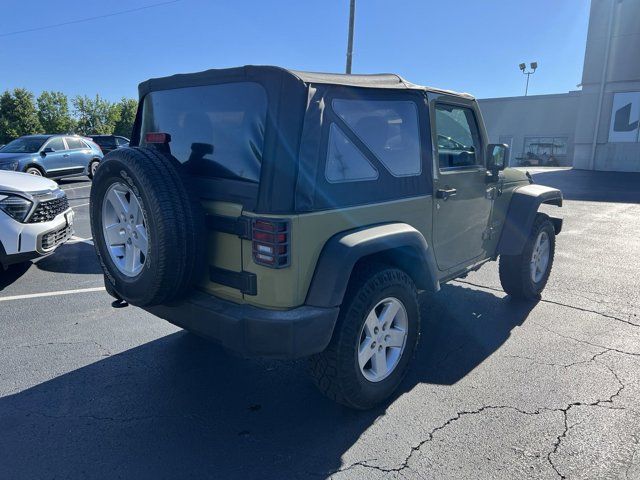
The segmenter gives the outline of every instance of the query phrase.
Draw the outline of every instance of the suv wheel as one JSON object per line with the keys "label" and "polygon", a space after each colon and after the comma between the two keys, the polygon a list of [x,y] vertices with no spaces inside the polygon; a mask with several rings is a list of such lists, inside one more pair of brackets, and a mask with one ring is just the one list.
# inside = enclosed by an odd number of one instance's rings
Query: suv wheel
{"label": "suv wheel", "polygon": [[98,168],[100,164],[101,163],[97,160],[93,160],[89,165],[88,172],[88,177],[93,180],[93,179]]}
{"label": "suv wheel", "polygon": [[505,292],[515,298],[529,300],[538,299],[548,280],[554,260],[555,244],[555,232],[553,224],[547,215],[538,212],[535,218],[531,233],[520,255],[504,255],[500,256],[499,272],[501,284]]}
{"label": "suv wheel", "polygon": [[318,388],[327,396],[333,400],[353,408],[362,409],[370,408],[387,399],[396,389],[405,375],[419,338],[420,318],[416,287],[410,277],[401,270],[382,266],[363,270],[357,273],[345,297],[346,301],[341,310],[331,342],[325,351],[312,357],[310,363],[312,377]]}
{"label": "suv wheel", "polygon": [[41,170],[37,167],[30,167],[25,170],[25,173],[37,176],[43,176],[43,174]]}

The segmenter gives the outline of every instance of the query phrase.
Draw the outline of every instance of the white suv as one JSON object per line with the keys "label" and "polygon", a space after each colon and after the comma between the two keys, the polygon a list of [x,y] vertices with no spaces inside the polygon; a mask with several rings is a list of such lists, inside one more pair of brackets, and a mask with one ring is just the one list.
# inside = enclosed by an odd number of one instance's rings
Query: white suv
{"label": "white suv", "polygon": [[16,172],[0,171],[0,270],[12,264],[18,263],[49,254],[73,235],[73,211],[70,207],[66,195],[54,181],[41,177]]}

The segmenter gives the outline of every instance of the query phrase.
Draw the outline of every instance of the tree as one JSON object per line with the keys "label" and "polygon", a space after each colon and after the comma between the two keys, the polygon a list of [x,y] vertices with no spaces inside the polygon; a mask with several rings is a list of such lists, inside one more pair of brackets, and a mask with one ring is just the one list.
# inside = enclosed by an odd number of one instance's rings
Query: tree
{"label": "tree", "polygon": [[42,131],[38,116],[33,94],[25,89],[17,88],[12,91],[14,92],[6,91],[0,96],[0,143],[5,143],[23,135],[39,133]]}
{"label": "tree", "polygon": [[103,98],[96,94],[95,98],[91,98],[87,96],[76,96],[72,101],[77,121],[76,129],[78,133],[85,135],[96,134],[111,134],[119,117],[119,111],[116,105]]}
{"label": "tree", "polygon": [[70,133],[74,127],[74,121],[70,114],[67,96],[61,92],[54,92],[44,91],[37,99],[39,121],[45,133]]}
{"label": "tree", "polygon": [[119,118],[115,124],[114,135],[121,135],[130,138],[133,129],[138,103],[135,99],[122,98],[116,106],[119,114]]}

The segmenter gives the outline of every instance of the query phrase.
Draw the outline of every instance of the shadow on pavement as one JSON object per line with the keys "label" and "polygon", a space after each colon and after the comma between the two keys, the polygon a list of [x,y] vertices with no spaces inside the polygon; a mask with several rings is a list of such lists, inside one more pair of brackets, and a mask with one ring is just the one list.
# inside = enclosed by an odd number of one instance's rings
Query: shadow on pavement
{"label": "shadow on pavement", "polygon": [[24,262],[14,265],[10,265],[4,272],[0,265],[0,291],[12,284],[22,277],[29,269],[32,266],[31,262]]}
{"label": "shadow on pavement", "polygon": [[[350,411],[320,396],[306,376],[305,361],[287,362],[238,359],[186,332],[179,332],[100,360],[0,400],[0,462],[5,478],[188,478],[292,478],[323,477],[343,466],[341,457],[384,412],[383,408],[366,412]],[[425,298],[422,342],[415,361],[400,394],[420,383],[455,384],[497,350],[526,318],[533,305],[520,305],[487,293],[456,286],[445,286],[440,294]]]}
{"label": "shadow on pavement", "polygon": [[533,172],[534,182],[561,189],[565,199],[572,200],[629,203],[640,203],[640,173],[575,170],[557,170],[546,172]]}
{"label": "shadow on pavement", "polygon": [[61,246],[51,255],[40,260],[35,263],[38,269],[56,273],[87,274],[99,274],[103,273],[96,255],[95,250],[93,245],[81,242],[75,243],[68,243]]}

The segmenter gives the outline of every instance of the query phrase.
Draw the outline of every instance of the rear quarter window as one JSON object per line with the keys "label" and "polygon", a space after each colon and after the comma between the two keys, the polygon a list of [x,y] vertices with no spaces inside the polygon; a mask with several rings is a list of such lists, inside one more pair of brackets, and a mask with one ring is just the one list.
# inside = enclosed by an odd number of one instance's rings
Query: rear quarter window
{"label": "rear quarter window", "polygon": [[187,167],[189,172],[201,176],[224,178],[258,183],[262,164],[267,106],[267,96],[263,86],[253,82],[232,83],[182,88],[152,92],[146,95],[143,102],[140,142],[144,146],[145,134],[149,132],[162,132],[171,134],[170,150],[173,156]]}

